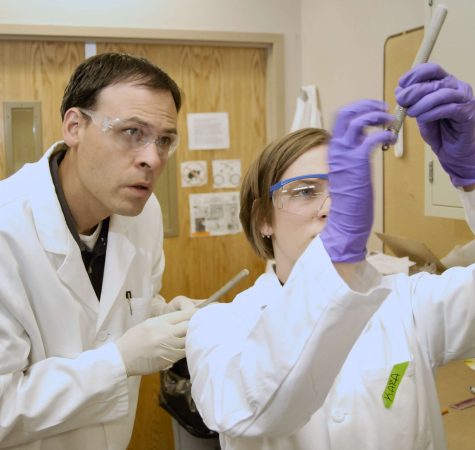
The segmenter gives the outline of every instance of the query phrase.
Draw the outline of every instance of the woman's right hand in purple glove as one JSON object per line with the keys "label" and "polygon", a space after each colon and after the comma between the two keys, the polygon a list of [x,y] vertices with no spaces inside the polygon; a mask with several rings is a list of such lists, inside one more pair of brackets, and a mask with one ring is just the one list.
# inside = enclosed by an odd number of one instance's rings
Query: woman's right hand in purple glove
{"label": "woman's right hand in purple glove", "polygon": [[396,99],[399,105],[406,108],[408,116],[416,118],[422,136],[437,156],[443,168],[450,176],[452,184],[457,187],[475,184],[475,100],[470,86],[466,83],[449,74],[439,65],[432,63],[419,64],[399,79],[399,85],[396,90]]}
{"label": "woman's right hand in purple glove", "polygon": [[396,136],[390,131],[381,130],[369,132],[368,127],[373,126],[385,126],[394,121],[394,117],[387,112],[387,106],[382,102],[375,100],[362,100],[349,105],[342,109],[338,114],[333,131],[333,135],[329,147],[329,189],[331,201],[331,208],[325,227],[320,236],[324,246],[333,262],[358,262],[364,260],[366,255],[366,246],[373,222],[373,195],[371,175],[371,163],[370,158],[375,147],[394,143]]}

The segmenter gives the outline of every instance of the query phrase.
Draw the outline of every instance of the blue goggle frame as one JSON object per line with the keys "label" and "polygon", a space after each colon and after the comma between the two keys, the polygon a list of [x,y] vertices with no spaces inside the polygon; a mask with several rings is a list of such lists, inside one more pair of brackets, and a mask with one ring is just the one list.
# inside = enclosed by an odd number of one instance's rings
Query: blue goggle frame
{"label": "blue goggle frame", "polygon": [[319,179],[328,180],[328,174],[306,174],[308,175],[303,175],[283,180],[273,185],[269,188],[269,197],[272,197],[273,192],[274,192],[289,183],[297,180],[304,179],[315,178]]}

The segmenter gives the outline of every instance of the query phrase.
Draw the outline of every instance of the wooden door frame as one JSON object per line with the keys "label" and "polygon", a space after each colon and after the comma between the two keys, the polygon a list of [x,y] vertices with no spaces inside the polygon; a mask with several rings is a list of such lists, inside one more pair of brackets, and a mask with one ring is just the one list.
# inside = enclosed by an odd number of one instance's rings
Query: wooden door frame
{"label": "wooden door frame", "polygon": [[284,71],[283,48],[283,38],[282,34],[233,32],[195,31],[191,30],[163,30],[130,28],[94,27],[31,25],[22,25],[0,24],[0,40],[41,40],[64,41],[82,41],[86,43],[92,43],[96,41],[108,42],[156,44],[205,45],[264,48],[267,52],[266,95],[266,141],[269,142],[285,133],[284,94],[284,88],[283,75]]}

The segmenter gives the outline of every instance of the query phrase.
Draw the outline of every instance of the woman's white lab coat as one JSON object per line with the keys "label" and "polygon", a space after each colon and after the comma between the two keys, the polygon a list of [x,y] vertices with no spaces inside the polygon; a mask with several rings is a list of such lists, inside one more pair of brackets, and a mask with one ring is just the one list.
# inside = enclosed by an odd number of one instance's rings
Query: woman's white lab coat
{"label": "woman's white lab coat", "polygon": [[[456,358],[475,357],[475,266],[449,269],[441,277],[424,273],[409,277],[402,275],[385,277],[365,294],[352,291],[337,274],[320,241],[317,237],[297,262],[286,284],[282,287],[274,273],[263,274],[251,288],[237,296],[233,303],[212,305],[198,312],[191,320],[187,338],[187,357],[192,379],[192,395],[208,427],[219,432],[223,450],[339,450],[442,449],[446,447],[433,372],[436,367]],[[396,369],[400,363],[407,367],[404,375]],[[475,195],[470,192],[473,205]],[[369,272],[361,276],[367,279]]]}
{"label": "woman's white lab coat", "polygon": [[[154,294],[159,292],[164,265],[161,211],[156,198],[152,196],[139,216],[133,217],[111,216],[102,292],[99,303],[86,272],[79,249],[67,227],[52,182],[48,161],[53,146],[38,163],[27,165],[0,185],[0,448],[39,450],[122,450],[127,447],[134,422],[140,377],[127,378],[123,363],[114,342],[125,330],[150,316],[152,303],[159,305],[163,300]],[[131,315],[125,291],[131,291]]]}

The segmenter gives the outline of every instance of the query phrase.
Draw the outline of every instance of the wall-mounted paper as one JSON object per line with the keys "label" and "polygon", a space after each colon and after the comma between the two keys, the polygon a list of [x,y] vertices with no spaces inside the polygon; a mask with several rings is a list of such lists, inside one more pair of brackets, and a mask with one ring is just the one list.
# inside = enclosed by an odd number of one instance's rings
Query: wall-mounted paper
{"label": "wall-mounted paper", "polygon": [[185,161],[180,164],[181,172],[181,183],[182,187],[201,186],[207,184],[208,177],[207,176],[207,165],[206,161]]}
{"label": "wall-mounted paper", "polygon": [[241,178],[241,160],[212,160],[213,182],[213,188],[235,188],[239,186]]}
{"label": "wall-mounted paper", "polygon": [[225,193],[190,194],[189,198],[190,212],[190,220],[191,236],[214,236],[239,233],[242,229],[239,219],[239,192],[227,192]]}
{"label": "wall-mounted paper", "polygon": [[187,114],[188,141],[190,150],[201,150],[224,149],[229,149],[230,145],[229,126],[228,112],[217,112],[215,113],[191,113]]}
{"label": "wall-mounted paper", "polygon": [[86,42],[85,45],[85,57],[86,59],[90,57],[95,56],[97,53],[97,47],[95,42]]}

